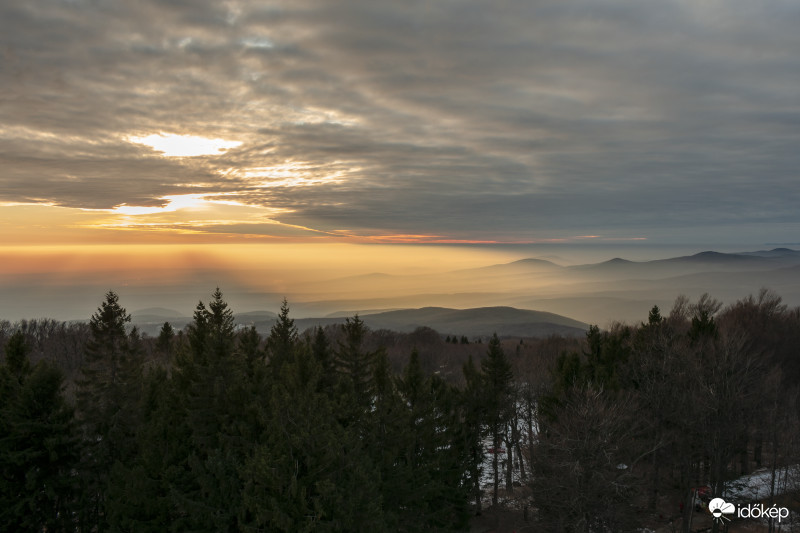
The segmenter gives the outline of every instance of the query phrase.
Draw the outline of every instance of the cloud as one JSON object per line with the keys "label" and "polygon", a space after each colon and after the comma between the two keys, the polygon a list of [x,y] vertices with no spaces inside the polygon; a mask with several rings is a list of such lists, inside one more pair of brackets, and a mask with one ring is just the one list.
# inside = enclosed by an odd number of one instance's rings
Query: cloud
{"label": "cloud", "polygon": [[[355,1],[229,2],[106,2],[34,0],[0,5],[0,30],[4,36],[0,136],[0,201],[42,203],[93,209],[164,206],[167,195],[221,195],[275,218],[259,232],[293,233],[295,227],[357,235],[433,235],[457,239],[518,240],[588,234],[696,239],[698,223],[708,228],[703,238],[718,239],[749,227],[753,239],[779,240],[772,232],[796,232],[800,127],[797,99],[800,7],[788,0],[757,3],[738,1],[696,3],[685,0],[644,3],[603,0],[403,3]],[[191,158],[168,158],[129,141],[163,133],[242,143]]]}

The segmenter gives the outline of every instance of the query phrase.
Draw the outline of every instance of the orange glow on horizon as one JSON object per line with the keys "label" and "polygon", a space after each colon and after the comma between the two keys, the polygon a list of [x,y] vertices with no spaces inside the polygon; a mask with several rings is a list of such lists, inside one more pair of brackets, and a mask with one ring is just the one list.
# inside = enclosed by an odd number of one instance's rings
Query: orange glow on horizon
{"label": "orange glow on horizon", "polygon": [[273,292],[296,295],[305,292],[341,291],[348,297],[366,297],[392,290],[383,283],[366,282],[353,288],[329,281],[377,272],[396,276],[411,275],[437,275],[449,270],[477,267],[515,257],[504,253],[466,247],[458,248],[432,245],[321,243],[231,244],[209,244],[157,245],[82,245],[0,246],[0,274],[9,284],[34,284],[39,287],[73,286],[99,286],[107,289],[198,285],[208,292],[217,286],[256,293]]}
{"label": "orange glow on horizon", "polygon": [[474,245],[647,241],[646,237],[620,237],[596,235],[580,235],[564,237],[520,239],[510,238],[471,238],[435,233],[382,232],[365,230],[325,230],[298,223],[281,222],[281,217],[291,213],[286,209],[264,207],[239,202],[235,196],[222,193],[193,193],[162,196],[162,206],[134,206],[122,205],[109,209],[73,208],[33,203],[8,203],[0,205],[0,246],[32,245],[37,246],[70,244],[78,246],[108,244],[194,244],[303,243],[310,244],[333,243],[367,244]]}

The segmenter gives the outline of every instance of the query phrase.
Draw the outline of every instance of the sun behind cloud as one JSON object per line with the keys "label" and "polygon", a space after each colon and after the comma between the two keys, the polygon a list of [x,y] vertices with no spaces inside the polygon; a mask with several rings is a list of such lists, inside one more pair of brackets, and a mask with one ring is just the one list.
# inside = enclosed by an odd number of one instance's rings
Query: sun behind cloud
{"label": "sun behind cloud", "polygon": [[193,157],[209,155],[219,155],[230,149],[239,147],[243,142],[226,140],[219,138],[211,138],[189,135],[180,135],[161,132],[145,136],[130,136],[126,139],[133,143],[146,145],[168,157]]}

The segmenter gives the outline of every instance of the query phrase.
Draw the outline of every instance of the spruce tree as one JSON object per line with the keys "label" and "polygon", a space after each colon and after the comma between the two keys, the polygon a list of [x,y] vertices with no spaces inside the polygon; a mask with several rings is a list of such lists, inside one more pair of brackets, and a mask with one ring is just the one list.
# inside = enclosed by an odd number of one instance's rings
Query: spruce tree
{"label": "spruce tree", "polygon": [[90,320],[90,337],[87,343],[85,363],[82,369],[83,377],[79,380],[77,398],[79,413],[90,430],[103,436],[103,425],[119,406],[115,401],[119,400],[116,389],[128,376],[124,374],[128,367],[129,346],[126,326],[132,318],[124,308],[120,306],[117,294],[111,291],[106,294],[105,299]]}
{"label": "spruce tree", "polygon": [[167,356],[171,356],[173,351],[173,345],[175,334],[174,329],[169,322],[165,322],[159,332],[156,342],[156,349],[163,354]]}
{"label": "spruce tree", "polygon": [[463,445],[468,451],[468,461],[465,473],[475,502],[475,514],[481,514],[482,510],[480,479],[482,474],[482,467],[484,456],[484,448],[482,444],[486,414],[486,405],[484,401],[484,381],[480,372],[476,367],[470,354],[462,369],[466,382],[460,402],[462,411],[461,418],[463,430]]}
{"label": "spruce tree", "polygon": [[209,327],[208,323],[209,317],[209,312],[204,304],[201,300],[195,308],[192,322],[188,325],[187,330],[188,346],[189,350],[188,355],[190,355],[195,363],[202,364],[207,364],[208,354],[207,345],[209,341]]}
{"label": "spruce tree", "polygon": [[6,345],[6,363],[0,367],[0,485],[0,531],[41,531],[64,532],[76,530],[73,520],[75,489],[75,478],[73,474],[79,458],[78,440],[75,430],[73,409],[66,402],[63,395],[63,375],[58,369],[43,361],[32,367],[27,358],[28,348],[23,334],[17,330]]}
{"label": "spruce tree", "polygon": [[486,404],[486,421],[493,448],[492,466],[493,470],[493,493],[492,502],[496,506],[498,502],[499,470],[499,458],[501,439],[513,408],[513,371],[510,363],[506,357],[496,332],[489,341],[487,356],[480,362],[485,384],[483,391]]}
{"label": "spruce tree", "polygon": [[397,531],[462,531],[466,524],[467,504],[472,488],[471,483],[465,481],[465,475],[471,450],[464,440],[463,426],[453,389],[437,376],[426,376],[422,369],[418,352],[415,348],[401,376],[396,380],[394,410],[383,422],[388,435],[382,468],[384,507],[388,515],[394,518],[391,528]]}
{"label": "spruce tree", "polygon": [[238,350],[242,355],[246,361],[249,375],[253,375],[257,367],[263,366],[264,351],[261,348],[262,339],[254,326],[250,326],[240,333],[238,340]]}
{"label": "spruce tree", "polygon": [[659,307],[655,304],[651,309],[648,316],[648,321],[647,325],[653,327],[660,325],[664,320],[664,319],[661,315]]}
{"label": "spruce tree", "polygon": [[249,438],[253,432],[242,421],[252,391],[246,380],[247,372],[245,359],[235,348],[235,332],[233,314],[218,287],[207,307],[200,301],[195,311],[194,320],[188,327],[189,350],[178,355],[175,372],[178,388],[178,400],[184,407],[189,441],[185,457],[180,460],[184,469],[178,485],[172,492],[172,502],[179,509],[180,529],[210,528],[216,531],[235,531],[241,509],[239,504],[242,482],[240,471],[245,457],[251,450]]}
{"label": "spruce tree", "polygon": [[373,367],[378,351],[370,352],[364,350],[363,344],[368,328],[356,314],[352,319],[347,317],[342,327],[344,334],[344,342],[340,342],[335,355],[336,367],[352,393],[357,406],[363,411],[367,411],[371,408],[374,383]]}
{"label": "spruce tree", "polygon": [[207,317],[208,336],[207,340],[208,344],[207,348],[216,360],[224,359],[233,353],[235,324],[232,310],[228,306],[227,302],[224,301],[222,293],[219,288],[216,288],[209,303]]}
{"label": "spruce tree", "polygon": [[125,464],[117,463],[112,469],[111,475],[114,482],[110,485],[106,510],[108,521],[113,531],[150,532],[174,531],[190,529],[185,509],[178,501],[190,483],[190,476],[187,466],[191,436],[185,413],[183,401],[173,381],[169,379],[166,369],[157,367],[149,370],[144,377],[140,421],[136,436],[137,455]]}
{"label": "spruce tree", "polygon": [[301,350],[295,357],[276,368],[268,395],[259,405],[261,424],[264,429],[258,445],[242,470],[245,479],[244,498],[247,529],[292,532],[315,531],[385,531],[382,513],[378,472],[363,440],[364,435],[356,426],[341,423],[341,399],[333,397],[332,391],[321,389],[322,367],[318,359]]}
{"label": "spruce tree", "polygon": [[117,461],[126,462],[135,452],[135,433],[141,381],[141,356],[138,335],[135,329],[128,335],[125,328],[132,318],[120,304],[117,293],[109,290],[100,306],[90,319],[90,337],[87,343],[85,362],[76,395],[78,416],[81,426],[84,446],[81,479],[84,484],[81,491],[84,499],[80,516],[81,528],[106,529],[105,506],[111,467]]}
{"label": "spruce tree", "polygon": [[333,388],[336,382],[336,374],[332,351],[325,332],[321,327],[317,326],[314,331],[314,335],[311,344],[311,353],[318,363],[321,370],[321,374],[318,386],[320,390],[333,395]]}
{"label": "spruce tree", "polygon": [[272,327],[267,342],[267,350],[269,358],[269,365],[275,371],[282,365],[293,360],[298,343],[298,335],[293,319],[289,318],[289,305],[285,298],[282,302],[281,309],[276,322]]}

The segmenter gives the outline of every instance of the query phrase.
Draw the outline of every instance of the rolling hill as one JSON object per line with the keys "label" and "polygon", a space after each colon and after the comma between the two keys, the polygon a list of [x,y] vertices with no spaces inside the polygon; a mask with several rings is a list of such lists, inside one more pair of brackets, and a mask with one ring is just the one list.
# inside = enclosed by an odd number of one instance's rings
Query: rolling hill
{"label": "rolling hill", "polygon": [[[775,290],[789,306],[800,305],[800,251],[784,248],[734,253],[706,251],[690,255],[645,261],[631,261],[619,257],[602,262],[565,266],[541,258],[529,258],[474,268],[431,274],[393,274],[373,273],[328,279],[316,279],[305,285],[302,292],[287,295],[299,328],[338,323],[358,312],[370,327],[407,331],[423,325],[445,334],[485,335],[495,331],[503,335],[537,336],[552,333],[576,334],[589,323],[607,327],[613,320],[634,323],[646,319],[648,310],[655,304],[667,313],[676,297],[682,294],[694,299],[706,292],[728,304],[766,287]],[[152,334],[167,320],[180,329],[192,319],[175,311],[150,308],[134,313],[135,320],[145,332]],[[237,323],[255,325],[263,333],[268,332],[275,315],[271,310],[237,314]],[[259,308],[260,302],[277,306],[280,297],[272,293],[248,293],[247,300],[250,308]]]}
{"label": "rolling hill", "polygon": [[[540,337],[555,334],[567,336],[582,336],[589,325],[557,314],[503,306],[463,309],[432,307],[388,311],[359,315],[367,326],[373,329],[386,329],[399,332],[410,332],[420,327],[429,327],[444,335],[464,335],[470,338],[478,336],[489,336],[494,333],[506,337]],[[134,314],[133,322],[144,332],[150,335],[156,335],[164,322],[168,321],[179,330],[190,322],[191,318],[175,316],[174,312],[166,316]],[[267,335],[275,321],[275,314],[267,311],[235,314],[236,323],[243,326],[254,325],[262,335]],[[300,332],[312,327],[343,323],[346,315],[295,319],[295,324]]]}

